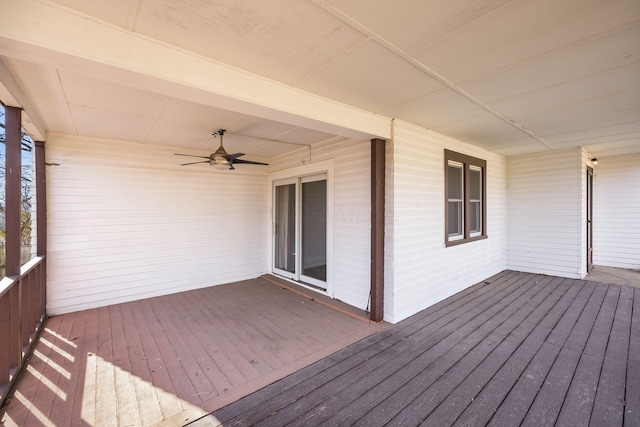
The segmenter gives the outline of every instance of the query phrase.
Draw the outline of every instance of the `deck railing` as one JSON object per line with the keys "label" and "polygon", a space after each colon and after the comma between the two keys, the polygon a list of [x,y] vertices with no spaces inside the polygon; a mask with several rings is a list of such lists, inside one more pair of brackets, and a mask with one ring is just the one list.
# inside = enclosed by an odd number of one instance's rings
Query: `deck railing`
{"label": "deck railing", "polygon": [[21,267],[20,276],[4,277],[0,282],[0,408],[4,402],[12,386],[31,351],[46,316],[46,269],[45,256],[34,258]]}

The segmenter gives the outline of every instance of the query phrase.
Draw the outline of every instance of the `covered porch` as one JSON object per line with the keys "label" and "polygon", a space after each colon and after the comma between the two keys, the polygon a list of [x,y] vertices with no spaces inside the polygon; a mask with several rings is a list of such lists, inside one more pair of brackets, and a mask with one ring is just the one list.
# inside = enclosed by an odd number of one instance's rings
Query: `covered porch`
{"label": "covered porch", "polygon": [[[573,1],[390,2],[373,9],[367,1],[307,0],[193,2],[46,0],[0,0],[0,106],[7,109],[5,142],[6,204],[7,277],[0,286],[0,320],[11,327],[0,331],[0,398],[4,399],[40,329],[48,322],[12,404],[20,423],[56,424],[50,420],[71,416],[84,423],[185,423],[372,333],[370,324],[348,336],[340,335],[348,322],[334,322],[336,342],[320,340],[332,328],[317,320],[291,321],[288,302],[261,305],[253,290],[229,291],[266,274],[282,274],[299,284],[392,324],[418,318],[473,285],[506,270],[572,279],[581,290],[601,287],[581,282],[594,265],[640,270],[640,92],[638,88],[640,7],[636,0],[579,2]],[[23,237],[36,243],[34,263],[20,268],[21,213],[20,138],[24,132],[35,141],[36,175],[34,228]],[[273,347],[274,340],[295,335],[283,326],[303,332],[291,346]],[[29,377],[43,398],[25,397]],[[206,345],[224,343],[231,352],[219,360],[221,351]],[[112,411],[118,405],[138,411],[129,417]],[[218,286],[230,295],[211,297],[209,287]],[[194,348],[187,347],[186,336],[194,336]]]}

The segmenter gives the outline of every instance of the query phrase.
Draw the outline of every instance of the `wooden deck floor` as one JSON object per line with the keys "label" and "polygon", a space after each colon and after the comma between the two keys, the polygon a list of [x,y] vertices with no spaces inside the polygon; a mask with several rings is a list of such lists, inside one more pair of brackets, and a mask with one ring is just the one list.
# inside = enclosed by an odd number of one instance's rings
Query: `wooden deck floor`
{"label": "wooden deck floor", "polygon": [[292,375],[194,422],[192,426],[284,426],[349,425],[372,426],[388,425],[463,426],[640,426],[640,289],[514,272],[503,272],[379,333],[375,334]]}
{"label": "wooden deck floor", "polygon": [[385,329],[387,324],[374,325],[351,317],[261,279],[257,279],[53,317],[50,318],[2,420],[5,426],[58,426],[77,425],[98,426],[183,425],[292,373],[375,332]]}

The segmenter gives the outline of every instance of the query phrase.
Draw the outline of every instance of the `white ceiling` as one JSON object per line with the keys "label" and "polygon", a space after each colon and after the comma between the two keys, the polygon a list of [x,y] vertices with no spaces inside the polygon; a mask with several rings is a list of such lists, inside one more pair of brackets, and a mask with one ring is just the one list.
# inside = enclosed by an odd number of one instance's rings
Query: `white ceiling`
{"label": "white ceiling", "polygon": [[385,137],[384,120],[401,119],[504,155],[512,155],[582,146],[596,157],[640,152],[640,2],[636,0],[325,0],[228,0],[212,1],[190,0],[0,0],[0,61],[0,79],[6,88],[0,91],[2,102],[20,104],[39,131],[128,140],[204,151],[214,147],[209,136],[215,129],[228,128],[227,149],[266,159],[296,147],[340,136]]}

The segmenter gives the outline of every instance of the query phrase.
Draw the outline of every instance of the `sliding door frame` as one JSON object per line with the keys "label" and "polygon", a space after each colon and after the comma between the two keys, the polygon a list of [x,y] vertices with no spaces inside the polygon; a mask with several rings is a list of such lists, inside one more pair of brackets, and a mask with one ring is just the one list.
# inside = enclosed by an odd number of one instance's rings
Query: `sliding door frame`
{"label": "sliding door frame", "polygon": [[322,291],[314,286],[310,286],[301,281],[296,283],[300,285],[332,297],[334,296],[333,275],[333,245],[334,193],[333,170],[333,160],[326,161],[300,166],[285,170],[273,173],[269,175],[269,189],[270,195],[269,199],[270,225],[269,230],[270,234],[269,239],[269,262],[267,271],[274,274],[279,274],[274,267],[275,245],[275,186],[285,182],[293,182],[289,181],[326,173],[327,198],[326,202],[327,206],[326,231],[326,291]]}
{"label": "sliding door frame", "polygon": [[[299,231],[298,227],[300,211],[297,201],[299,197],[299,187],[298,180],[294,178],[285,179],[273,182],[272,187],[272,202],[273,206],[272,223],[273,228],[271,245],[272,249],[272,257],[271,262],[272,272],[288,279],[295,280],[298,269],[297,245]],[[293,271],[280,267],[276,267],[277,264],[290,264],[288,259],[280,259],[280,263],[276,262],[278,243],[286,244],[292,240],[288,237],[285,242],[278,242],[276,234],[277,225],[276,214],[278,207],[276,202],[277,196],[277,187],[293,186],[293,215],[288,215],[286,227],[289,228],[289,221],[293,220],[293,248],[290,249],[293,251]],[[288,253],[283,257],[288,258]],[[287,229],[286,236],[289,234]]]}

